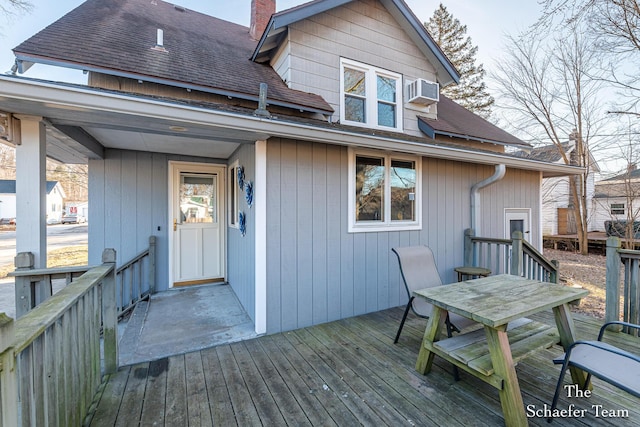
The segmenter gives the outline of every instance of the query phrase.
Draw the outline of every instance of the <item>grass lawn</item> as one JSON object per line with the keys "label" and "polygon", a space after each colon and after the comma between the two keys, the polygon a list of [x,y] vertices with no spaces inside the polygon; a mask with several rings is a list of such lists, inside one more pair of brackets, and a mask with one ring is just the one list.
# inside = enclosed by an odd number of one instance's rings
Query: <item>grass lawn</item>
{"label": "grass lawn", "polygon": [[[71,246],[48,251],[47,256],[47,267],[49,268],[69,266],[74,266],[87,265],[88,261],[88,250],[86,245],[80,245],[76,246]],[[8,273],[14,271],[14,265],[12,264],[0,265],[0,279],[7,277]]]}

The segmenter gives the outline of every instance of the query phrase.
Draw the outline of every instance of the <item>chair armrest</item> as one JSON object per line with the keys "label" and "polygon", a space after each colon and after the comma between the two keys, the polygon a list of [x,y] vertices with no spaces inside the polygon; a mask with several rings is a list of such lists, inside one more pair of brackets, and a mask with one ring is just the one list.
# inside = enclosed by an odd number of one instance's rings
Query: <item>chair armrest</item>
{"label": "chair armrest", "polygon": [[594,341],[590,340],[588,341],[584,340],[574,342],[563,356],[553,359],[553,364],[563,364],[566,358],[569,357],[570,359],[572,350],[577,346],[582,345],[591,346],[601,350],[627,358],[635,361],[640,363],[640,356],[638,356],[622,349],[600,341]]}
{"label": "chair armrest", "polygon": [[606,331],[607,327],[611,325],[617,325],[626,326],[631,328],[640,330],[640,325],[634,324],[628,322],[618,321],[611,321],[606,323],[601,327],[597,340],[601,341],[605,331]]}

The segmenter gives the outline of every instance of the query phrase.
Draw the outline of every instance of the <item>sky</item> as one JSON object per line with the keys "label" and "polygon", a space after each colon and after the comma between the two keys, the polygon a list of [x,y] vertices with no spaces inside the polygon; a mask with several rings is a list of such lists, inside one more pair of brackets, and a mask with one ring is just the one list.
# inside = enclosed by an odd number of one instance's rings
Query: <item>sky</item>
{"label": "sky", "polygon": [[[485,70],[490,71],[502,52],[505,34],[515,34],[534,22],[540,14],[540,7],[537,0],[451,0],[442,2],[453,16],[468,28],[467,35],[471,37],[474,45],[478,46],[477,64],[484,64]],[[0,16],[0,74],[9,71],[15,60],[11,49],[81,4],[84,0],[30,0],[34,7],[31,12],[12,16],[8,20]],[[251,0],[176,0],[175,3],[190,9],[242,25],[249,26]],[[24,75],[27,77],[69,81],[83,84],[86,80],[81,71],[62,70],[37,64]],[[427,21],[440,4],[438,0],[404,0],[422,22]],[[307,0],[276,0],[278,11],[305,3]],[[233,7],[228,6],[233,1]]]}

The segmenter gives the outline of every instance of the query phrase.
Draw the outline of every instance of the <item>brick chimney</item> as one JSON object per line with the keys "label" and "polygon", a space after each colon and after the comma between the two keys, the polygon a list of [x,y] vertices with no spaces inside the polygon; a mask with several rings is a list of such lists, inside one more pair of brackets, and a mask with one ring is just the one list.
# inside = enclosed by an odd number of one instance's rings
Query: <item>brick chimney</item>
{"label": "brick chimney", "polygon": [[251,11],[250,34],[251,38],[255,40],[259,40],[266,28],[270,19],[271,15],[275,13],[276,9],[276,0],[252,0],[251,5]]}

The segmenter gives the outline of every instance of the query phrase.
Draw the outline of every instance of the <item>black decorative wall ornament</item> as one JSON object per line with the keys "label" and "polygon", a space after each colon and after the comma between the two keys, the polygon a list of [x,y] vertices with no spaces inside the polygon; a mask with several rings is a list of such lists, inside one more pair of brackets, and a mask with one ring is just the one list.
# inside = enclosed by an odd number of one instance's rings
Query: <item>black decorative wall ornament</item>
{"label": "black decorative wall ornament", "polygon": [[238,186],[242,191],[244,188],[244,179],[245,181],[244,167],[242,166],[238,166],[237,171],[237,178]]}
{"label": "black decorative wall ornament", "polygon": [[251,208],[253,203],[253,185],[251,181],[249,181],[245,183],[245,198],[249,208]]}
{"label": "black decorative wall ornament", "polygon": [[240,211],[239,214],[239,232],[240,230],[242,236],[244,237],[246,234],[246,225],[245,221],[246,221],[244,212]]}

